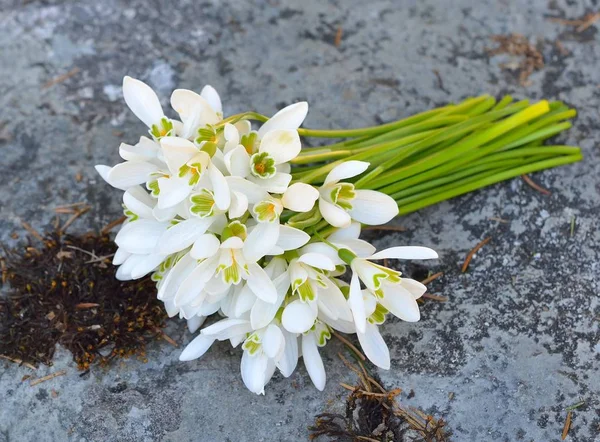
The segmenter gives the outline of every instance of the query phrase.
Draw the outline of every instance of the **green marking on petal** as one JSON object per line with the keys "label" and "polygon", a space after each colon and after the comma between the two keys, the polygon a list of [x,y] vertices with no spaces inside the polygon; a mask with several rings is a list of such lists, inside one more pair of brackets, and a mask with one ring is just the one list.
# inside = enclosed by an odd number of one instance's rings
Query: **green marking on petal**
{"label": "green marking on petal", "polygon": [[250,161],[251,165],[250,169],[253,176],[264,179],[270,178],[276,174],[275,160],[266,152],[253,154]]}
{"label": "green marking on petal", "polygon": [[386,318],[386,314],[388,313],[388,310],[380,304],[378,303],[375,310],[372,314],[368,319],[370,323],[378,325],[383,324]]}
{"label": "green marking on petal", "polygon": [[152,196],[154,197],[158,197],[160,193],[159,185],[157,180],[151,180],[153,181],[148,181],[146,184],[146,189],[150,191]]}
{"label": "green marking on petal", "polygon": [[236,236],[243,240],[247,239],[247,228],[244,224],[239,221],[233,221],[224,229],[221,235],[221,241],[223,242],[232,237]]}
{"label": "green marking on petal", "polygon": [[185,164],[180,167],[178,176],[181,178],[189,176],[188,182],[191,187],[198,183],[203,172],[201,163],[193,163],[191,164]]}
{"label": "green marking on petal", "polygon": [[279,218],[280,210],[273,201],[265,200],[267,201],[262,201],[254,205],[253,211],[257,218],[261,222],[276,222]]}
{"label": "green marking on petal", "polygon": [[153,138],[157,141],[163,137],[170,136],[173,132],[173,124],[170,120],[165,117],[163,117],[159,123],[152,125],[149,131]]}
{"label": "green marking on petal", "polygon": [[257,353],[260,349],[262,345],[261,342],[260,338],[257,333],[252,333],[245,341],[243,345],[242,346],[243,349],[248,351],[250,355],[253,355]]}
{"label": "green marking on petal", "polygon": [[190,197],[190,201],[192,204],[190,210],[193,214],[203,218],[204,217],[208,217],[213,215],[215,203],[214,198],[214,193],[206,189],[202,189],[199,193],[195,194]]}
{"label": "green marking on petal", "polygon": [[352,205],[351,202],[356,196],[355,188],[353,184],[349,183],[337,183],[332,189],[330,193],[330,197],[333,203],[346,210],[352,209]]}
{"label": "green marking on petal", "polygon": [[379,271],[373,275],[373,282],[376,289],[380,288],[382,281],[386,280],[391,283],[395,284],[396,283],[400,283],[401,279],[401,273],[397,271],[388,268],[374,263],[369,263],[373,266]]}
{"label": "green marking on petal", "polygon": [[195,140],[196,144],[200,145],[200,144],[204,142],[208,142],[216,144],[218,143],[218,134],[216,129],[210,125],[206,126],[198,129],[198,135]]}
{"label": "green marking on petal", "polygon": [[129,222],[133,222],[139,219],[139,216],[129,209],[124,205],[123,206],[124,210],[123,212]]}
{"label": "green marking on petal", "polygon": [[316,298],[316,294],[308,279],[303,282],[299,280],[294,281],[293,293],[297,293],[302,301],[305,302],[314,301]]}
{"label": "green marking on petal", "polygon": [[243,135],[240,140],[240,144],[244,147],[246,151],[249,155],[253,155],[258,149],[259,144],[258,141],[258,133],[253,131],[248,134]]}
{"label": "green marking on petal", "polygon": [[316,320],[315,323],[308,332],[304,334],[312,332],[315,333],[317,340],[317,344],[319,347],[323,347],[331,337],[331,331],[328,325],[325,324],[319,320]]}
{"label": "green marking on petal", "polygon": [[162,280],[163,279],[163,275],[159,272],[154,272],[151,276],[151,280],[155,282],[158,282]]}

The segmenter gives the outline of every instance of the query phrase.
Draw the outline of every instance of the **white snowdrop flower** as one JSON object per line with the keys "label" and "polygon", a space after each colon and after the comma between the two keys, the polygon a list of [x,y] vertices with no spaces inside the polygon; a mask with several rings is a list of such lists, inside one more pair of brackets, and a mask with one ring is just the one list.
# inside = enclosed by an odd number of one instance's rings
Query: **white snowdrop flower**
{"label": "white snowdrop flower", "polygon": [[178,114],[183,124],[180,133],[181,137],[194,140],[201,147],[207,143],[212,143],[215,147],[223,144],[222,137],[215,127],[221,120],[223,116],[221,100],[215,89],[208,85],[203,88],[200,94],[184,89],[178,89],[173,92],[171,98],[171,106]]}
{"label": "white snowdrop flower", "polygon": [[223,293],[233,285],[239,285],[243,280],[255,295],[266,303],[275,303],[278,297],[277,289],[265,271],[256,261],[263,256],[259,256],[255,259],[248,259],[248,253],[254,252],[251,246],[247,251],[244,242],[246,238],[246,226],[238,222],[233,221],[221,235],[222,241],[219,245],[217,237],[204,236],[198,239],[201,245],[194,244],[190,252],[191,259],[201,259],[200,263],[196,265],[173,284],[174,298],[175,305],[182,306],[189,304],[199,305],[209,293],[215,294]]}
{"label": "white snowdrop flower", "polygon": [[149,129],[150,134],[157,140],[165,136],[170,136],[173,132],[173,123],[165,117],[159,100],[156,94],[151,87],[141,81],[125,75],[123,82],[123,93],[125,101],[130,109]]}
{"label": "white snowdrop flower", "polygon": [[327,325],[317,320],[312,328],[307,332],[302,335],[302,356],[308,373],[313,383],[318,390],[322,391],[326,383],[326,374],[323,362],[318,351],[318,347],[322,347],[326,344],[327,340],[331,338],[331,333]]}
{"label": "white snowdrop flower", "polygon": [[327,237],[327,242],[336,247],[332,247],[324,242],[316,242],[309,244],[301,249],[300,253],[319,253],[324,255],[331,259],[337,266],[345,266],[346,263],[340,258],[336,249],[351,249],[359,258],[366,258],[372,255],[376,252],[376,248],[366,241],[359,239],[361,228],[361,224],[357,222],[353,222],[347,227],[338,229]]}
{"label": "white snowdrop flower", "polygon": [[286,341],[282,331],[276,324],[271,324],[266,327],[253,332],[247,337],[242,346],[244,350],[241,361],[241,373],[243,382],[249,390],[257,394],[264,394],[264,388],[271,378],[278,362],[282,358],[285,348]]}
{"label": "white snowdrop flower", "polygon": [[350,249],[340,249],[338,254],[343,261],[349,264],[353,273],[351,281],[348,301],[354,317],[357,332],[362,333],[366,332],[367,313],[365,301],[360,286],[359,279],[376,298],[377,302],[394,315],[404,321],[415,322],[420,319],[420,313],[416,300],[427,290],[424,285],[414,280],[406,278],[401,278],[401,273],[378,264],[372,263],[371,260],[390,259],[436,259],[439,255],[433,250],[425,247],[411,246],[404,246],[385,249],[366,258],[359,258]]}
{"label": "white snowdrop flower", "polygon": [[357,189],[352,183],[342,182],[342,180],[354,177],[364,172],[368,167],[370,163],[359,161],[347,161],[333,168],[326,177],[322,186],[315,192],[307,185],[292,185],[286,192],[284,201],[303,201],[300,211],[309,212],[317,198],[319,210],[324,219],[332,226],[341,228],[349,226],[352,220],[365,224],[372,225],[384,224],[388,222],[398,214],[398,206],[392,198],[384,193],[371,190]]}
{"label": "white snowdrop flower", "polygon": [[118,248],[113,259],[113,264],[120,265],[116,275],[119,280],[138,279],[153,271],[168,255],[156,252],[155,247],[163,233],[168,229],[170,223],[159,221],[154,217],[153,210],[156,203],[145,190],[138,186],[127,189],[123,196],[124,210],[127,220],[122,226],[115,239]]}
{"label": "white snowdrop flower", "polygon": [[302,333],[310,329],[314,324],[319,312],[323,311],[330,318],[335,319],[352,320],[352,314],[341,291],[337,285],[325,275],[326,271],[335,271],[335,265],[327,256],[316,253],[305,253],[300,256],[291,260],[289,266],[289,270],[292,289],[291,295],[297,297],[285,307],[282,317],[282,323],[288,332]]}
{"label": "white snowdrop flower", "polygon": [[[269,192],[281,194],[285,192],[292,178],[287,163],[298,155],[301,150],[301,144],[297,129],[302,123],[308,110],[308,103],[302,102],[284,108],[267,121],[257,132],[252,131],[241,136],[233,125],[225,125],[225,136],[228,144],[226,148],[225,159],[226,166],[232,175],[246,178],[262,187]],[[232,146],[237,142],[237,146]]]}

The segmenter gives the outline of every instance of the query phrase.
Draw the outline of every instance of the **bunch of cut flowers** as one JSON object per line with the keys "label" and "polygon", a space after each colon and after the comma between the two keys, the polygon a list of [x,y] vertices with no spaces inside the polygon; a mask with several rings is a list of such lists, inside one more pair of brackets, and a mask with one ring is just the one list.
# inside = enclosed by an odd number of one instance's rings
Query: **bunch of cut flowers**
{"label": "bunch of cut flowers", "polygon": [[[314,130],[300,128],[309,110],[306,102],[293,103],[269,118],[252,111],[225,117],[218,92],[206,85],[200,93],[177,88],[169,99],[177,119],[166,115],[155,92],[144,82],[125,76],[122,93],[129,108],[149,129],[134,145],[122,143],[118,152],[124,161],[112,167],[101,165],[95,167],[105,181],[123,192],[123,208],[127,219],[114,239],[118,247],[113,263],[119,266],[115,277],[124,281],[151,275],[168,315],[186,318],[190,332],[198,334],[179,355],[183,362],[203,356],[215,341],[226,341],[242,349],[241,379],[249,390],[260,395],[277,369],[286,378],[293,373],[301,356],[311,380],[320,391],[325,387],[326,373],[319,349],[332,337],[332,331],[356,333],[361,348],[375,366],[390,369],[390,354],[379,328],[390,315],[411,323],[420,320],[418,301],[427,287],[382,264],[383,259],[416,260],[437,259],[437,252],[424,246],[399,246],[377,251],[374,246],[360,238],[361,227],[385,224],[398,216],[512,177],[581,160],[579,148],[543,144],[546,139],[568,128],[576,112],[560,102],[514,102],[510,96],[498,101],[488,96],[475,97],[380,126],[342,130]],[[301,137],[342,140],[318,148],[303,147]],[[206,319],[214,315],[218,319],[203,327]]]}

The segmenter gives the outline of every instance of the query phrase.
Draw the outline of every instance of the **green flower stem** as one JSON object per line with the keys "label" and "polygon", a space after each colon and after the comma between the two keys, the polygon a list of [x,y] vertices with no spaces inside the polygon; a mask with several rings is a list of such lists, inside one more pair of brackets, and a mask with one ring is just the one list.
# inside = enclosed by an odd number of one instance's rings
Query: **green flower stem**
{"label": "green flower stem", "polygon": [[[490,164],[477,164],[441,177],[429,180],[413,186],[408,187],[389,196],[397,200],[409,197],[416,194],[422,196],[424,191],[428,191],[434,189],[437,193],[440,187],[456,181],[474,176],[484,172],[503,170],[512,167],[516,167],[523,164],[522,159],[510,159]],[[546,157],[540,157],[537,159],[542,159]]]}
{"label": "green flower stem", "polygon": [[[505,150],[509,150],[505,147],[510,144],[513,148],[521,145],[523,140],[535,141],[537,139],[546,139],[550,134],[557,133],[557,129],[553,126],[528,134],[528,132],[536,129],[535,125],[531,125],[508,133],[494,142],[482,147],[474,149],[439,166],[428,172],[415,175],[409,178],[404,179],[398,178],[405,170],[410,169],[411,165],[408,165],[390,172],[385,178],[385,183],[391,183],[385,186],[381,180],[368,182],[368,188],[377,189],[385,193],[392,194],[402,189],[431,179],[445,174],[470,164],[479,159],[491,155],[494,151]],[[561,130],[571,123],[564,123],[556,125]]]}
{"label": "green flower stem", "polygon": [[[501,136],[511,130],[549,111],[548,102],[541,101],[497,123],[482,131],[469,135],[460,142],[446,149],[431,154],[398,170],[391,174],[369,183],[369,188],[379,188],[419,174],[448,162],[455,158],[459,158],[471,150],[483,145],[492,140]],[[487,114],[459,124],[440,135],[443,136],[456,135],[468,132],[485,123],[493,121],[496,113],[502,113],[510,109],[510,106],[499,111],[492,111]],[[379,167],[380,173],[393,167],[405,159],[407,155],[401,155]],[[418,150],[422,146],[415,146],[413,150]],[[422,142],[431,142],[431,139],[427,139]],[[475,120],[479,120],[478,124],[474,124]],[[391,193],[397,190],[392,188]]]}
{"label": "green flower stem", "polygon": [[397,200],[400,215],[405,215],[423,208],[490,185],[522,175],[538,171],[545,169],[573,163],[579,161],[583,158],[580,152],[574,155],[567,155],[535,162],[493,174],[477,180],[448,189],[440,189],[440,193],[419,199],[411,203],[404,204],[402,200]]}

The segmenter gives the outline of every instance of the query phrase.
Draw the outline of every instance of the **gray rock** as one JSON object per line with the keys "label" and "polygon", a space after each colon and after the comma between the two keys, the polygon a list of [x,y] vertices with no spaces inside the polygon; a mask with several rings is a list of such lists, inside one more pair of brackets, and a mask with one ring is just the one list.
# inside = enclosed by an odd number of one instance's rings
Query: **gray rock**
{"label": "gray rock", "polygon": [[[92,204],[94,211],[74,224],[77,231],[102,226],[120,215],[119,192],[109,188],[93,171],[94,163],[116,164],[120,141],[134,142],[144,129],[126,109],[117,88],[125,73],[146,80],[161,92],[165,106],[173,86],[197,89],[210,82],[221,93],[227,114],[252,109],[268,114],[295,100],[308,100],[311,105],[306,127],[355,127],[398,118],[479,93],[565,100],[580,111],[573,128],[557,142],[582,146],[586,159],[578,164],[537,174],[534,179],[554,193],[546,197],[515,179],[397,220],[408,232],[367,236],[379,246],[419,244],[435,247],[442,258],[423,267],[410,264],[403,271],[414,275],[427,269],[446,272],[432,290],[449,298],[448,303],[427,302],[417,325],[389,319],[383,329],[393,357],[392,370],[378,372],[386,386],[405,390],[399,400],[445,418],[457,441],[559,441],[568,406],[583,399],[587,404],[574,412],[569,441],[599,441],[600,353],[599,337],[600,241],[600,162],[598,129],[600,50],[596,25],[578,34],[570,27],[546,20],[549,16],[575,18],[591,10],[595,2],[562,0],[404,1],[291,2],[282,0],[251,2],[38,1],[0,0],[0,119],[5,125],[0,142],[0,240],[15,245],[11,233],[25,234],[20,223],[24,219],[41,231],[50,227],[54,206],[81,201]],[[289,380],[276,375],[263,398],[246,391],[239,376],[240,352],[218,344],[201,361],[179,363],[179,351],[165,343],[152,346],[147,364],[132,360],[80,377],[68,354],[59,349],[54,367],[40,367],[36,376],[67,368],[67,375],[32,387],[20,380],[29,370],[0,362],[0,441],[286,441],[305,440],[314,415],[346,395],[338,383],[356,381],[336,355],[342,348],[335,339],[321,352],[327,365],[328,383],[324,393],[314,390],[302,365]],[[518,32],[541,44],[547,67],[531,76],[531,86],[520,87],[514,73],[501,69],[505,56],[488,56],[485,49],[493,46],[490,35]],[[494,239],[478,253],[466,275],[458,270],[468,250],[487,235]],[[183,345],[192,339],[182,323],[172,321],[168,333]],[[80,71],[63,82],[44,89],[44,83],[77,67]],[[338,25],[344,29],[340,48],[333,44]],[[570,53],[563,55],[553,44],[558,39]]]}

